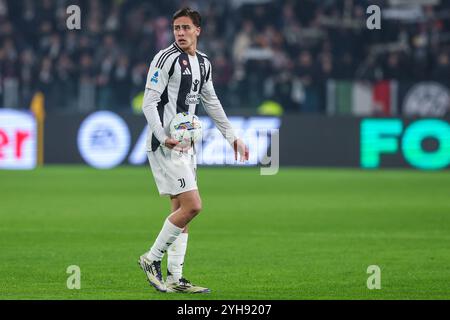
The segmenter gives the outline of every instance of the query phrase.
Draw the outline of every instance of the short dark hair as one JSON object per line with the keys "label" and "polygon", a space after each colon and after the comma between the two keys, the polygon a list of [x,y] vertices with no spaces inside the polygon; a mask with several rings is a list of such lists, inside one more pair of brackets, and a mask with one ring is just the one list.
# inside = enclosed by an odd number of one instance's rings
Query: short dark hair
{"label": "short dark hair", "polygon": [[172,24],[177,18],[186,16],[187,17],[191,18],[192,21],[195,26],[200,27],[201,25],[201,17],[199,13],[200,12],[195,11],[188,7],[186,7],[179,10],[173,15]]}

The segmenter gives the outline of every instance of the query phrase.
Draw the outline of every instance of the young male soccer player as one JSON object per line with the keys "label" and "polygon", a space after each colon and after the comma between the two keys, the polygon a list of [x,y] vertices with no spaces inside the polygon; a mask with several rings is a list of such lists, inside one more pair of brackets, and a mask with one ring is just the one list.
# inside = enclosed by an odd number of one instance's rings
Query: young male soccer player
{"label": "young male soccer player", "polygon": [[[202,101],[205,109],[223,135],[234,148],[236,160],[239,152],[241,162],[249,159],[249,151],[243,141],[237,138],[215,93],[213,85],[211,64],[207,56],[197,50],[197,41],[201,31],[201,18],[199,13],[188,8],[183,8],[173,15],[173,33],[176,41],[167,48],[159,52],[153,59],[148,74],[143,105],[143,110],[149,126],[149,134],[147,140],[148,159],[160,195],[170,195],[172,212],[165,221],[162,228],[151,249],[140,257],[139,262],[151,285],[161,292],[175,292],[206,293],[211,291],[207,288],[193,285],[181,275],[187,246],[188,234],[187,224],[201,211],[201,199],[197,188],[195,151],[191,149],[187,152],[175,151],[178,142],[169,136],[169,123],[177,113],[186,112],[194,114],[198,103]],[[161,261],[166,250],[168,254],[168,263],[167,278],[164,283],[161,270]]]}

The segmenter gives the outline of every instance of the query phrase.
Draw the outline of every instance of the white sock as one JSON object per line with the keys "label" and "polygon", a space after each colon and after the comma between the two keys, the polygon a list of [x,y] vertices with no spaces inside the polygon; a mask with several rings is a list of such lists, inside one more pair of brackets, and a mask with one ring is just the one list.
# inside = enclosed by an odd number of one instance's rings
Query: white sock
{"label": "white sock", "polygon": [[147,258],[153,261],[161,261],[167,249],[177,238],[181,233],[184,230],[171,223],[167,218],[158,236],[150,250],[147,255]]}
{"label": "white sock", "polygon": [[187,249],[188,233],[181,233],[180,235],[172,244],[168,249],[168,264],[167,262],[168,273],[167,282],[178,282],[182,276],[182,272],[186,251]]}

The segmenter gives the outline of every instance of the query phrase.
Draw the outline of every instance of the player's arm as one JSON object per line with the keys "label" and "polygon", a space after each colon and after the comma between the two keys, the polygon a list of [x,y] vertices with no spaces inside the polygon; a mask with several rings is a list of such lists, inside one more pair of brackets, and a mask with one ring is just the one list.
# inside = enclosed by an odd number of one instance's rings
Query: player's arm
{"label": "player's arm", "polygon": [[167,67],[163,67],[160,69],[155,66],[155,64],[161,53],[161,51],[153,60],[149,69],[144,96],[142,108],[150,129],[160,143],[172,149],[179,142],[167,136],[161,122],[157,108],[158,104],[161,100],[161,95],[164,91],[167,85],[169,77]]}
{"label": "player's arm", "polygon": [[142,109],[151,130],[160,143],[165,145],[170,148],[173,148],[179,142],[167,136],[163,127],[158,113],[157,106],[161,99],[161,94],[155,90],[146,88],[145,90],[143,104]]}
{"label": "player's arm", "polygon": [[211,65],[208,72],[206,77],[204,85],[201,92],[201,98],[206,112],[213,120],[216,126],[225,138],[230,144],[233,148],[235,152],[235,158],[237,161],[237,153],[241,154],[240,155],[240,161],[244,161],[249,159],[249,152],[248,148],[242,140],[237,137],[230,123],[216,94],[213,84],[212,80],[212,76]]}

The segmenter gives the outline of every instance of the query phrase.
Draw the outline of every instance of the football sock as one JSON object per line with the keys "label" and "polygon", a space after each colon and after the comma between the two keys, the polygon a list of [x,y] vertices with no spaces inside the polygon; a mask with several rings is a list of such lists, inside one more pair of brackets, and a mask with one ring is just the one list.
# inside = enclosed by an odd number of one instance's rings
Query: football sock
{"label": "football sock", "polygon": [[167,265],[168,273],[167,282],[178,282],[182,276],[182,272],[186,251],[187,249],[188,233],[181,233],[180,235],[172,244],[168,249],[167,254],[168,252],[168,261]]}
{"label": "football sock", "polygon": [[181,233],[184,230],[171,223],[167,218],[158,236],[150,250],[147,255],[147,258],[153,261],[161,261],[167,249],[177,238]]}

